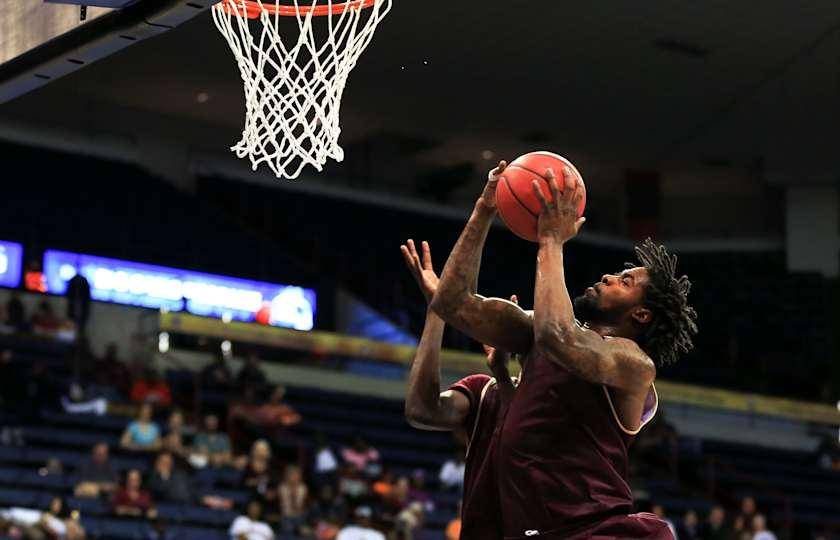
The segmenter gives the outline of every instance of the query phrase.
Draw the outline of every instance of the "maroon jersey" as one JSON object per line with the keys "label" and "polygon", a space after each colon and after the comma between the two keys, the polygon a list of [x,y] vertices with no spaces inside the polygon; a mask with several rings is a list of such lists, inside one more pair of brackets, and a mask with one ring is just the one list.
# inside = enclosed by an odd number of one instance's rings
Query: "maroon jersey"
{"label": "maroon jersey", "polygon": [[[519,384],[505,416],[500,436],[493,454],[504,523],[504,538],[564,538],[672,539],[667,525],[650,514],[627,515],[632,511],[633,500],[627,481],[628,447],[638,430],[630,431],[620,424],[607,387],[579,379],[534,347],[530,353]],[[655,414],[657,403],[656,393],[652,386],[642,419],[642,426]]]}
{"label": "maroon jersey", "polygon": [[500,401],[495,380],[486,375],[478,374],[469,376],[451,385],[450,389],[463,393],[470,401],[470,411],[463,425],[469,438],[466,460],[462,506],[462,520],[461,539],[502,540],[502,515],[499,499],[498,482],[494,470],[493,447],[498,437],[500,423]]}

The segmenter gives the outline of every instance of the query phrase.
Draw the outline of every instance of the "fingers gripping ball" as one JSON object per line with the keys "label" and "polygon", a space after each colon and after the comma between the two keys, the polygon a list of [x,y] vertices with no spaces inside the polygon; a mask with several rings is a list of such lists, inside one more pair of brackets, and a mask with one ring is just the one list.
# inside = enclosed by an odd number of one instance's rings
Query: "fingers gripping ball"
{"label": "fingers gripping ball", "polygon": [[[545,175],[548,168],[552,169],[561,191],[565,188],[562,181],[564,167],[569,167],[583,186],[583,178],[571,162],[559,155],[546,151],[530,152],[519,157],[508,165],[503,173],[496,190],[496,203],[502,219],[511,231],[519,237],[532,242],[538,242],[537,231],[538,217],[540,213],[540,202],[534,193],[532,183],[534,179],[539,180],[544,195],[549,203],[553,200]],[[577,212],[578,217],[582,216],[586,205],[586,193],[584,188]]]}

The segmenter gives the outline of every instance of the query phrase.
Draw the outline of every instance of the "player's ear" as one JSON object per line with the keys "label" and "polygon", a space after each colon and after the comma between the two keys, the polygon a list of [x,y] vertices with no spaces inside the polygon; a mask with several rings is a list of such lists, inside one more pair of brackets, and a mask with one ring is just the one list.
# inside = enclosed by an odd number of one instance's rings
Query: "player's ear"
{"label": "player's ear", "polygon": [[642,306],[638,306],[632,311],[631,315],[634,321],[639,324],[648,324],[652,321],[653,317],[652,311]]}

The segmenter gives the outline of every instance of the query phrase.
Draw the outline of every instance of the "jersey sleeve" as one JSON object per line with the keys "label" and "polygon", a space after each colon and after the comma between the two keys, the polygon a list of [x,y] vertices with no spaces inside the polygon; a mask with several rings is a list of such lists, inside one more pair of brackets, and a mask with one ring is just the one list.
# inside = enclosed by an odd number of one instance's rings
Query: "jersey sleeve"
{"label": "jersey sleeve", "polygon": [[490,381],[491,377],[485,374],[474,374],[461,379],[449,386],[449,389],[463,394],[469,399],[470,407],[467,419],[475,418],[480,402],[481,393],[486,384]]}

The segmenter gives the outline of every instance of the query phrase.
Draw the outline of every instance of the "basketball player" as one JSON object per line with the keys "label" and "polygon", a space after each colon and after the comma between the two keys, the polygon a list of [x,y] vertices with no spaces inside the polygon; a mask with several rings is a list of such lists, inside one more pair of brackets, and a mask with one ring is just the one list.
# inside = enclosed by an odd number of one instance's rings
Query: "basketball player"
{"label": "basketball player", "polygon": [[672,539],[666,524],[651,514],[632,514],[633,501],[627,478],[629,443],[656,412],[657,398],[654,383],[657,366],[674,362],[680,353],[690,350],[697,330],[696,313],[686,300],[691,285],[686,276],[676,277],[676,258],[649,240],[635,249],[640,263],[615,274],[607,274],[572,302],[565,283],[563,248],[577,234],[585,219],[577,219],[576,208],[582,193],[579,181],[567,167],[563,172],[564,189],[561,193],[552,170],[545,171],[554,201],[548,203],[535,182],[534,191],[542,206],[538,224],[539,242],[533,315],[511,302],[477,295],[475,289],[483,244],[496,211],[495,190],[507,164],[502,161],[490,176],[469,220],[447,262],[431,303],[433,312],[471,337],[498,349],[526,355],[521,380],[494,436],[485,448],[502,514],[503,539],[540,538],[575,540],[586,538]]}
{"label": "basketball player", "polygon": [[[439,358],[444,327],[444,321],[429,309],[421,339],[411,368],[405,405],[406,419],[416,428],[430,430],[449,430],[464,429],[468,438],[462,505],[462,520],[461,539],[478,538],[489,540],[501,540],[503,528],[494,468],[489,448],[500,418],[513,396],[515,382],[511,378],[507,367],[508,355],[487,347],[488,364],[495,377],[482,374],[470,375],[450,386],[448,390],[440,393],[440,373]],[[432,299],[439,281],[432,266],[429,244],[422,242],[422,254],[418,255],[413,240],[408,240],[401,248],[404,259],[429,303]]]}

